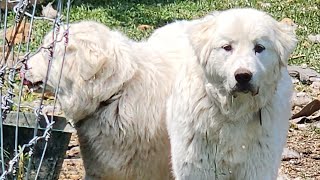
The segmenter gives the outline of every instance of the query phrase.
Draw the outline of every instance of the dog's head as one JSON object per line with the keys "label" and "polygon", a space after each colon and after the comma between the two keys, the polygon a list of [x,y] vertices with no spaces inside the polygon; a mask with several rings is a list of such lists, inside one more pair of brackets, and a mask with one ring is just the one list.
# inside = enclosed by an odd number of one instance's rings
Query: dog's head
{"label": "dog's head", "polygon": [[263,12],[252,9],[233,9],[217,13],[211,18],[197,24],[189,31],[191,42],[195,50],[199,62],[203,68],[208,81],[214,85],[225,90],[227,94],[237,95],[241,95],[245,94],[251,96],[255,96],[259,94],[262,88],[272,90],[274,85],[279,78],[280,74],[280,68],[286,66],[290,54],[294,49],[296,44],[296,40],[294,32],[290,27],[283,23],[279,23],[270,16]]}
{"label": "dog's head", "polygon": [[[25,84],[35,83],[39,81],[44,81],[47,77],[47,84],[55,88],[59,86],[59,92],[58,97],[67,116],[75,121],[85,117],[91,113],[98,107],[100,103],[106,100],[119,91],[124,82],[132,76],[134,70],[129,54],[131,43],[127,38],[118,32],[114,31],[99,23],[87,21],[71,24],[67,30],[66,26],[60,27],[59,35],[55,35],[53,31],[48,33],[43,40],[42,48],[27,61],[27,70],[25,74]],[[68,42],[66,45],[66,36]],[[64,33],[68,32],[68,36]],[[53,42],[54,38],[57,41]],[[52,57],[51,61],[48,60]]]}

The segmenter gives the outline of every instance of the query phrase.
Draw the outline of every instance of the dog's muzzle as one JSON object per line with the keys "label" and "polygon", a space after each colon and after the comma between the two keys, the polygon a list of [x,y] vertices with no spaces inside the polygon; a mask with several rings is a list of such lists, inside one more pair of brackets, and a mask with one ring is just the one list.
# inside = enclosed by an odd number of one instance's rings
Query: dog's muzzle
{"label": "dog's muzzle", "polygon": [[19,74],[21,79],[23,79],[23,85],[25,85],[30,89],[37,89],[41,88],[41,87],[43,83],[42,81],[33,82],[29,80],[28,79],[27,75],[23,72],[20,72]]}
{"label": "dog's muzzle", "polygon": [[243,68],[240,68],[235,71],[234,76],[237,83],[236,84],[233,88],[232,91],[234,93],[239,92],[243,93],[247,93],[251,92],[252,96],[254,96],[258,94],[259,92],[259,88],[255,88],[250,82],[252,78],[252,72],[247,69]]}
{"label": "dog's muzzle", "polygon": [[252,96],[256,96],[259,92],[259,87],[256,88],[251,84],[250,83],[244,84],[237,83],[233,88],[232,91],[233,95],[235,93],[251,93]]}

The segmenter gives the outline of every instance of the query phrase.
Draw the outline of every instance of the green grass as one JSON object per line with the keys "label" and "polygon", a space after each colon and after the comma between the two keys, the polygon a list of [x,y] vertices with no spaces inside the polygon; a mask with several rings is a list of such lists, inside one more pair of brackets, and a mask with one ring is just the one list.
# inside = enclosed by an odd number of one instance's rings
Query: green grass
{"label": "green grass", "polygon": [[[154,29],[179,19],[193,19],[204,15],[215,10],[223,10],[236,7],[251,7],[265,11],[269,13],[278,20],[287,17],[294,20],[299,25],[297,32],[299,43],[292,56],[303,56],[298,58],[290,59],[290,64],[300,64],[304,63],[320,72],[320,44],[314,44],[307,39],[308,34],[320,34],[320,0],[271,0],[267,1],[245,0],[222,0],[218,1],[212,0],[200,1],[180,0],[176,1],[170,0],[105,0],[93,1],[73,0],[71,5],[70,22],[85,20],[94,20],[103,23],[112,28],[117,29],[123,32],[133,39],[138,40],[148,37]],[[52,25],[46,21],[36,21],[34,31],[35,40],[31,47],[35,47],[40,43],[42,38],[48,31]],[[142,24],[152,25],[154,28],[143,32],[136,27]],[[263,6],[262,2],[267,2],[271,6]],[[40,8],[37,13],[39,16]],[[64,16],[66,11],[64,8]]]}
{"label": "green grass", "polygon": [[[103,23],[112,28],[120,30],[133,39],[138,40],[148,37],[152,31],[154,29],[179,19],[193,19],[204,15],[215,10],[223,10],[236,7],[251,7],[265,11],[269,13],[278,20],[287,17],[294,20],[299,26],[296,32],[299,40],[298,46],[292,56],[303,55],[303,57],[291,59],[289,64],[300,64],[304,63],[320,72],[320,44],[314,44],[307,39],[308,34],[320,34],[320,0],[279,0],[263,1],[269,3],[271,6],[265,6],[259,1],[240,0],[200,1],[175,1],[169,0],[165,1],[137,0],[105,0],[90,2],[85,2],[78,0],[74,0],[71,7],[70,22],[85,20],[94,20]],[[36,34],[43,35],[51,25],[46,22],[36,22]],[[155,27],[147,31],[142,31],[136,28],[143,23]]]}

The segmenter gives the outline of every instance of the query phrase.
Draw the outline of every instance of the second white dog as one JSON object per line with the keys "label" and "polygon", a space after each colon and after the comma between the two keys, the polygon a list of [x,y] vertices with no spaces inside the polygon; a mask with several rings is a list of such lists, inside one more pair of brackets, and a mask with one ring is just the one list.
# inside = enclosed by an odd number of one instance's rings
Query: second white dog
{"label": "second white dog", "polygon": [[[81,152],[84,163],[86,174],[86,180],[167,180],[172,178],[169,157],[170,146],[165,123],[166,112],[165,111],[166,101],[171,91],[173,78],[177,71],[178,64],[172,59],[163,58],[161,54],[156,51],[156,44],[138,43],[130,40],[119,32],[111,30],[107,27],[99,23],[88,21],[83,21],[76,23],[71,23],[67,31],[65,26],[61,27],[55,43],[53,43],[53,32],[48,33],[44,39],[43,48],[28,60],[27,64],[29,69],[25,75],[27,84],[35,83],[48,77],[48,85],[59,88],[58,99],[67,118],[71,120],[75,125],[79,139]],[[64,31],[68,33],[68,44],[64,44]],[[51,60],[50,74],[46,76],[47,70],[50,65],[49,60]]]}
{"label": "second white dog", "polygon": [[[173,170],[176,178],[180,180],[230,179],[247,180],[269,180],[276,179],[282,151],[286,138],[288,127],[288,120],[290,116],[290,100],[292,88],[291,80],[286,69],[288,57],[295,47],[296,41],[293,30],[283,24],[279,23],[265,13],[251,9],[233,9],[214,14],[214,18],[208,18],[198,22],[187,28],[184,34],[188,37],[190,41],[184,40],[183,47],[195,51],[189,53],[185,58],[187,62],[179,73],[173,89],[173,93],[168,103],[168,110],[167,121],[171,145]],[[167,42],[170,45],[170,37]]]}

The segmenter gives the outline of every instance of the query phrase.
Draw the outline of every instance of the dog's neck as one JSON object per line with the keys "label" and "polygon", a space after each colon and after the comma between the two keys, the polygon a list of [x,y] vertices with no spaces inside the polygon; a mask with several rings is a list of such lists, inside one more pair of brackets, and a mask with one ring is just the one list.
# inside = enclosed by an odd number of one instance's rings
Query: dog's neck
{"label": "dog's neck", "polygon": [[[72,83],[72,87],[67,89],[63,89],[63,93],[59,95],[59,99],[63,102],[64,108],[63,108],[69,118],[75,123],[77,123],[86,119],[103,107],[104,107],[114,101],[114,99],[119,99],[126,87],[131,81],[134,77],[136,73],[136,69],[134,65],[130,72],[125,70],[126,74],[123,72],[116,72],[115,75],[110,75],[106,80],[94,79],[92,81],[87,81],[82,84],[78,84]],[[100,74],[99,77],[103,76],[105,74]]]}
{"label": "dog's neck", "polygon": [[244,117],[250,116],[260,118],[261,111],[268,103],[272,97],[275,92],[275,87],[274,90],[270,90],[270,88],[260,88],[262,89],[255,97],[250,94],[238,94],[235,98],[235,96],[229,93],[224,89],[208,82],[204,85],[209,98],[212,102],[221,112],[224,115],[231,121],[237,121],[237,119],[241,119]]}

